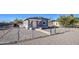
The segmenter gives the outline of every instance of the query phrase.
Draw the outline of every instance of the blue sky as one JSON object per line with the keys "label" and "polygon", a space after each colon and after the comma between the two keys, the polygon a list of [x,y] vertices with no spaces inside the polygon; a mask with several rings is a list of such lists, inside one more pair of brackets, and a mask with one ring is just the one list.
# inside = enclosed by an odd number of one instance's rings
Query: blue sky
{"label": "blue sky", "polygon": [[[8,21],[12,21],[17,18],[20,19],[25,19],[29,17],[40,16],[48,18],[51,18],[52,20],[56,20],[59,16],[68,15],[70,14],[0,14],[0,22],[5,21],[10,22]],[[78,17],[79,17],[79,14],[73,14]]]}

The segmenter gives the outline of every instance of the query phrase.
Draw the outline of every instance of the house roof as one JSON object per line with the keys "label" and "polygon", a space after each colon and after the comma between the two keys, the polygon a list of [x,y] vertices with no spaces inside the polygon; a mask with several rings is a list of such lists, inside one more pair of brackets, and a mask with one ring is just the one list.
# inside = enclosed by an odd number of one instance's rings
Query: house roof
{"label": "house roof", "polygon": [[50,19],[42,17],[30,17],[24,20],[34,19],[43,20],[50,20]]}

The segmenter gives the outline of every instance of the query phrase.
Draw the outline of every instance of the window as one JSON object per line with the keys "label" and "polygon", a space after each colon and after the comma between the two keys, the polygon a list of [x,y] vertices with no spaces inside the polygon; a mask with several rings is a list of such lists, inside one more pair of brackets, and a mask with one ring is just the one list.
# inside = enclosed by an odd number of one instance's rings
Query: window
{"label": "window", "polygon": [[46,24],[46,22],[43,22],[43,24]]}

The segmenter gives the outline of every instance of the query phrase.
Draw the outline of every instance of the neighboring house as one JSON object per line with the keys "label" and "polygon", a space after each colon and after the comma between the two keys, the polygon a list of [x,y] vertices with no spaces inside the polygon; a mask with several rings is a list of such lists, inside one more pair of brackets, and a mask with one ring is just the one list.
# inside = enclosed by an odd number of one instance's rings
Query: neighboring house
{"label": "neighboring house", "polygon": [[26,29],[30,29],[31,27],[32,29],[39,28],[48,28],[48,21],[49,19],[42,17],[31,17],[26,19],[25,19],[23,23],[23,24]]}
{"label": "neighboring house", "polygon": [[54,20],[50,20],[48,23],[49,27],[60,27],[61,26],[58,21]]}
{"label": "neighboring house", "polygon": [[55,26],[60,27],[60,25],[58,21],[54,21],[53,24]]}
{"label": "neighboring house", "polygon": [[74,27],[79,28],[79,23],[76,23]]}

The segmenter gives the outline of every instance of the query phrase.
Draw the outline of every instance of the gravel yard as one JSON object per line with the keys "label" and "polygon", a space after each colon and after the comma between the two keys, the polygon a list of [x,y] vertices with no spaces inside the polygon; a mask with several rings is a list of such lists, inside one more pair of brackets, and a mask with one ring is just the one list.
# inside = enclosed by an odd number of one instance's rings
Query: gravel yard
{"label": "gravel yard", "polygon": [[79,45],[79,30],[77,28],[76,31],[72,30],[73,31],[63,33],[63,34],[54,35],[42,38],[31,40],[17,43],[17,44],[24,45]]}
{"label": "gravel yard", "polygon": [[[24,39],[28,40],[42,36],[44,36],[48,35],[40,32],[38,32],[34,30],[27,30],[24,28],[18,28],[20,29],[16,28],[12,28],[12,30],[11,28],[9,32],[8,30],[3,31],[5,30],[0,31],[0,38],[1,36],[0,40],[0,44],[5,43],[17,41],[20,40],[18,41],[22,40],[26,40]],[[5,34],[6,32],[6,35],[3,34]],[[19,34],[18,32],[19,30]],[[7,32],[8,32],[9,33],[7,33]]]}
{"label": "gravel yard", "polygon": [[[60,33],[58,34],[55,34],[55,31],[54,33],[55,29],[52,29],[52,34],[54,34],[56,35],[48,35],[44,33],[38,31],[32,30],[27,30],[24,28],[19,28],[21,29],[15,28],[14,28],[10,29],[10,30],[5,36],[4,34],[9,30],[0,30],[0,37],[2,36],[4,37],[0,38],[0,45],[1,44],[11,42],[18,41],[19,38],[19,42],[15,43],[16,44],[21,45],[19,44],[24,45],[58,45],[71,44],[69,45],[74,44],[79,44],[79,36],[78,38],[79,34],[79,29],[77,28],[58,28],[56,29],[56,33]],[[43,29],[46,31],[50,32],[50,29]],[[19,34],[18,32],[19,30]]]}

